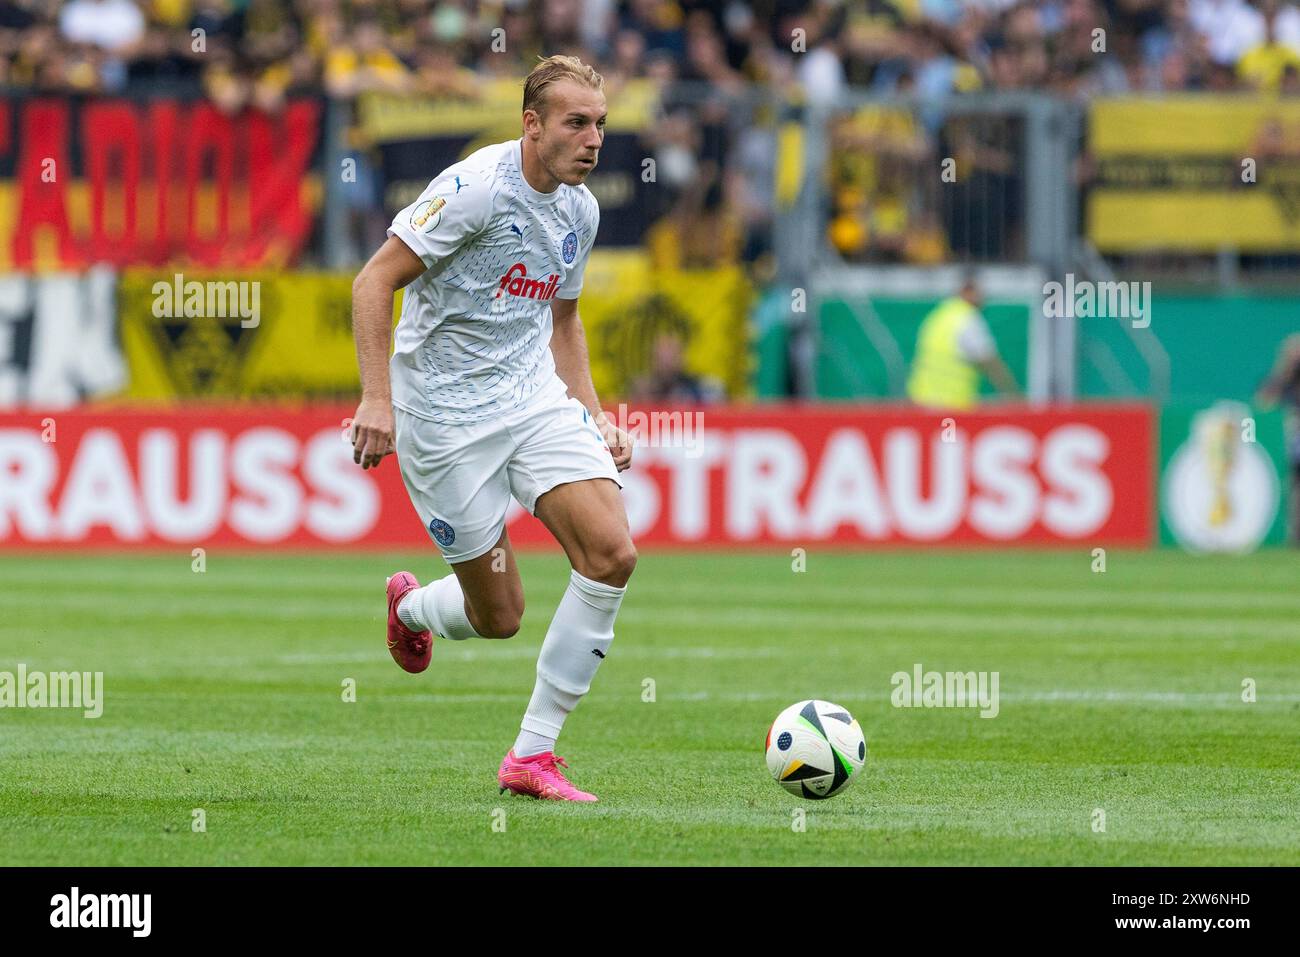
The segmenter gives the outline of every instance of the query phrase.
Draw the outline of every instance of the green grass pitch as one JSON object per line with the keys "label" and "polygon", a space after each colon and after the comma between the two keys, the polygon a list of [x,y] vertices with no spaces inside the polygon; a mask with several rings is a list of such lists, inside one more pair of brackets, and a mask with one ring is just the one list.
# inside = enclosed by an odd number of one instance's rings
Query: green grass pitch
{"label": "green grass pitch", "polygon": [[[568,572],[559,552],[520,557],[528,604],[522,632],[510,641],[436,642],[432,667],[421,677],[401,673],[384,649],[384,575],[407,566],[425,581],[445,568],[434,555],[232,555],[210,549],[203,574],[192,573],[190,555],[0,557],[0,671],[104,671],[106,705],[98,721],[67,710],[0,710],[0,845],[5,865],[946,864],[1300,865],[1300,570],[1289,552],[1228,559],[1111,551],[1105,574],[1093,574],[1091,552],[810,552],[801,574],[786,553],[644,552],[624,604],[613,649],[559,743],[576,784],[601,796],[597,806],[573,806],[498,795],[494,774],[529,697],[537,652]],[[814,803],[790,797],[769,778],[761,749],[768,724],[783,706],[813,696],[849,707],[867,732],[865,773],[839,797]],[[999,672],[1000,714],[985,720],[974,710],[893,708],[890,677],[918,663],[928,670]],[[1254,679],[1257,701],[1242,702],[1243,680]],[[193,809],[205,811],[206,833],[192,831]],[[343,702],[344,679],[355,680],[357,702]]]}

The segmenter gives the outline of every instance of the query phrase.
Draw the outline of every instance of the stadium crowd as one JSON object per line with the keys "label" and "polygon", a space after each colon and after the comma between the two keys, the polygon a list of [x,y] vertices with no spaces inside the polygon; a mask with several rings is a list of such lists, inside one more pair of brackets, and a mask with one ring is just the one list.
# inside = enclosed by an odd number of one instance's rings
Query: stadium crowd
{"label": "stadium crowd", "polygon": [[982,89],[1050,89],[1073,94],[1151,90],[1300,89],[1300,6],[1280,0],[767,0],[342,0],[0,0],[0,84],[45,92],[114,92],[166,83],[198,86],[231,110],[250,102],[273,108],[289,92],[313,90],[345,98],[372,88],[473,98],[477,76],[523,73],[539,51],[566,50],[597,64],[612,82],[661,72],[731,90],[746,82],[788,84],[798,80],[810,96],[828,95],[847,83],[881,91],[949,92]]}
{"label": "stadium crowd", "polygon": [[[604,73],[611,100],[630,79],[647,79],[657,94],[656,121],[644,138],[662,173],[662,208],[645,211],[674,228],[656,233],[660,258],[678,266],[733,261],[771,265],[773,210],[781,149],[771,117],[742,104],[754,91],[774,91],[794,102],[826,103],[847,87],[923,98],[975,91],[1044,90],[1080,100],[1101,94],[1196,90],[1300,92],[1300,5],[1278,0],[641,0],[0,0],[0,85],[13,93],[172,93],[205,97],[232,116],[250,106],[275,113],[291,94],[324,94],[344,102],[374,90],[474,101],[492,79],[524,76],[540,54],[562,51],[578,55]],[[1013,120],[961,121],[941,112],[866,104],[841,114],[833,126],[826,239],[848,260],[916,263],[1023,256],[1021,138]],[[358,251],[383,233],[380,203],[360,196]],[[961,157],[962,180],[943,192],[921,169],[934,169],[943,156]]]}

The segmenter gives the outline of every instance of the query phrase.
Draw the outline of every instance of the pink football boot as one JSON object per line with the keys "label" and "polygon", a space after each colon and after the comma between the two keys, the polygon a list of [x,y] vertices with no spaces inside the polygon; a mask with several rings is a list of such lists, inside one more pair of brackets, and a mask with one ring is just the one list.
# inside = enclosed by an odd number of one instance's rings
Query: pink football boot
{"label": "pink football boot", "polygon": [[427,668],[431,660],[432,634],[429,630],[417,633],[412,631],[401,622],[397,610],[399,602],[411,590],[419,587],[419,583],[411,573],[403,571],[395,574],[387,580],[388,619],[387,632],[387,645],[394,659],[406,672],[419,673]]}
{"label": "pink football boot", "polygon": [[539,799],[595,802],[599,799],[593,794],[577,789],[564,776],[559,767],[569,767],[563,758],[548,752],[525,758],[517,758],[511,748],[503,760],[498,773],[501,794],[508,790],[515,794],[530,795]]}

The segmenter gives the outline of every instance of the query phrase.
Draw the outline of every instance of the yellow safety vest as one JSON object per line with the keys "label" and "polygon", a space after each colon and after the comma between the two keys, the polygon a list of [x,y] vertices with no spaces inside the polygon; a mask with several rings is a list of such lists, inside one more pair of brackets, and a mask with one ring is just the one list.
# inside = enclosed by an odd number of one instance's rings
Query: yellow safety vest
{"label": "yellow safety vest", "polygon": [[952,297],[940,303],[925,317],[919,330],[917,348],[907,386],[908,397],[916,404],[934,408],[969,409],[976,405],[979,392],[980,374],[977,367],[962,357],[958,341],[959,333],[974,307],[962,297]]}

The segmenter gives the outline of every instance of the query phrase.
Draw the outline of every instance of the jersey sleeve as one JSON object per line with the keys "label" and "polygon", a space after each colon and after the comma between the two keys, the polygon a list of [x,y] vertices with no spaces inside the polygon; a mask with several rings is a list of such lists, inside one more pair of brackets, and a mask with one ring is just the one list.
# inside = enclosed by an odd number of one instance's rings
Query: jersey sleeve
{"label": "jersey sleeve", "polygon": [[489,219],[491,200],[485,183],[474,174],[462,172],[457,174],[445,174],[431,182],[417,200],[397,214],[388,230],[388,235],[397,237],[416,253],[427,267],[450,256],[484,229]]}
{"label": "jersey sleeve", "polygon": [[569,272],[564,283],[556,292],[556,298],[568,300],[578,299],[583,287],[585,270],[590,253],[594,245],[600,217],[598,206],[593,197],[589,207],[587,233],[581,240],[577,259],[574,266]]}

